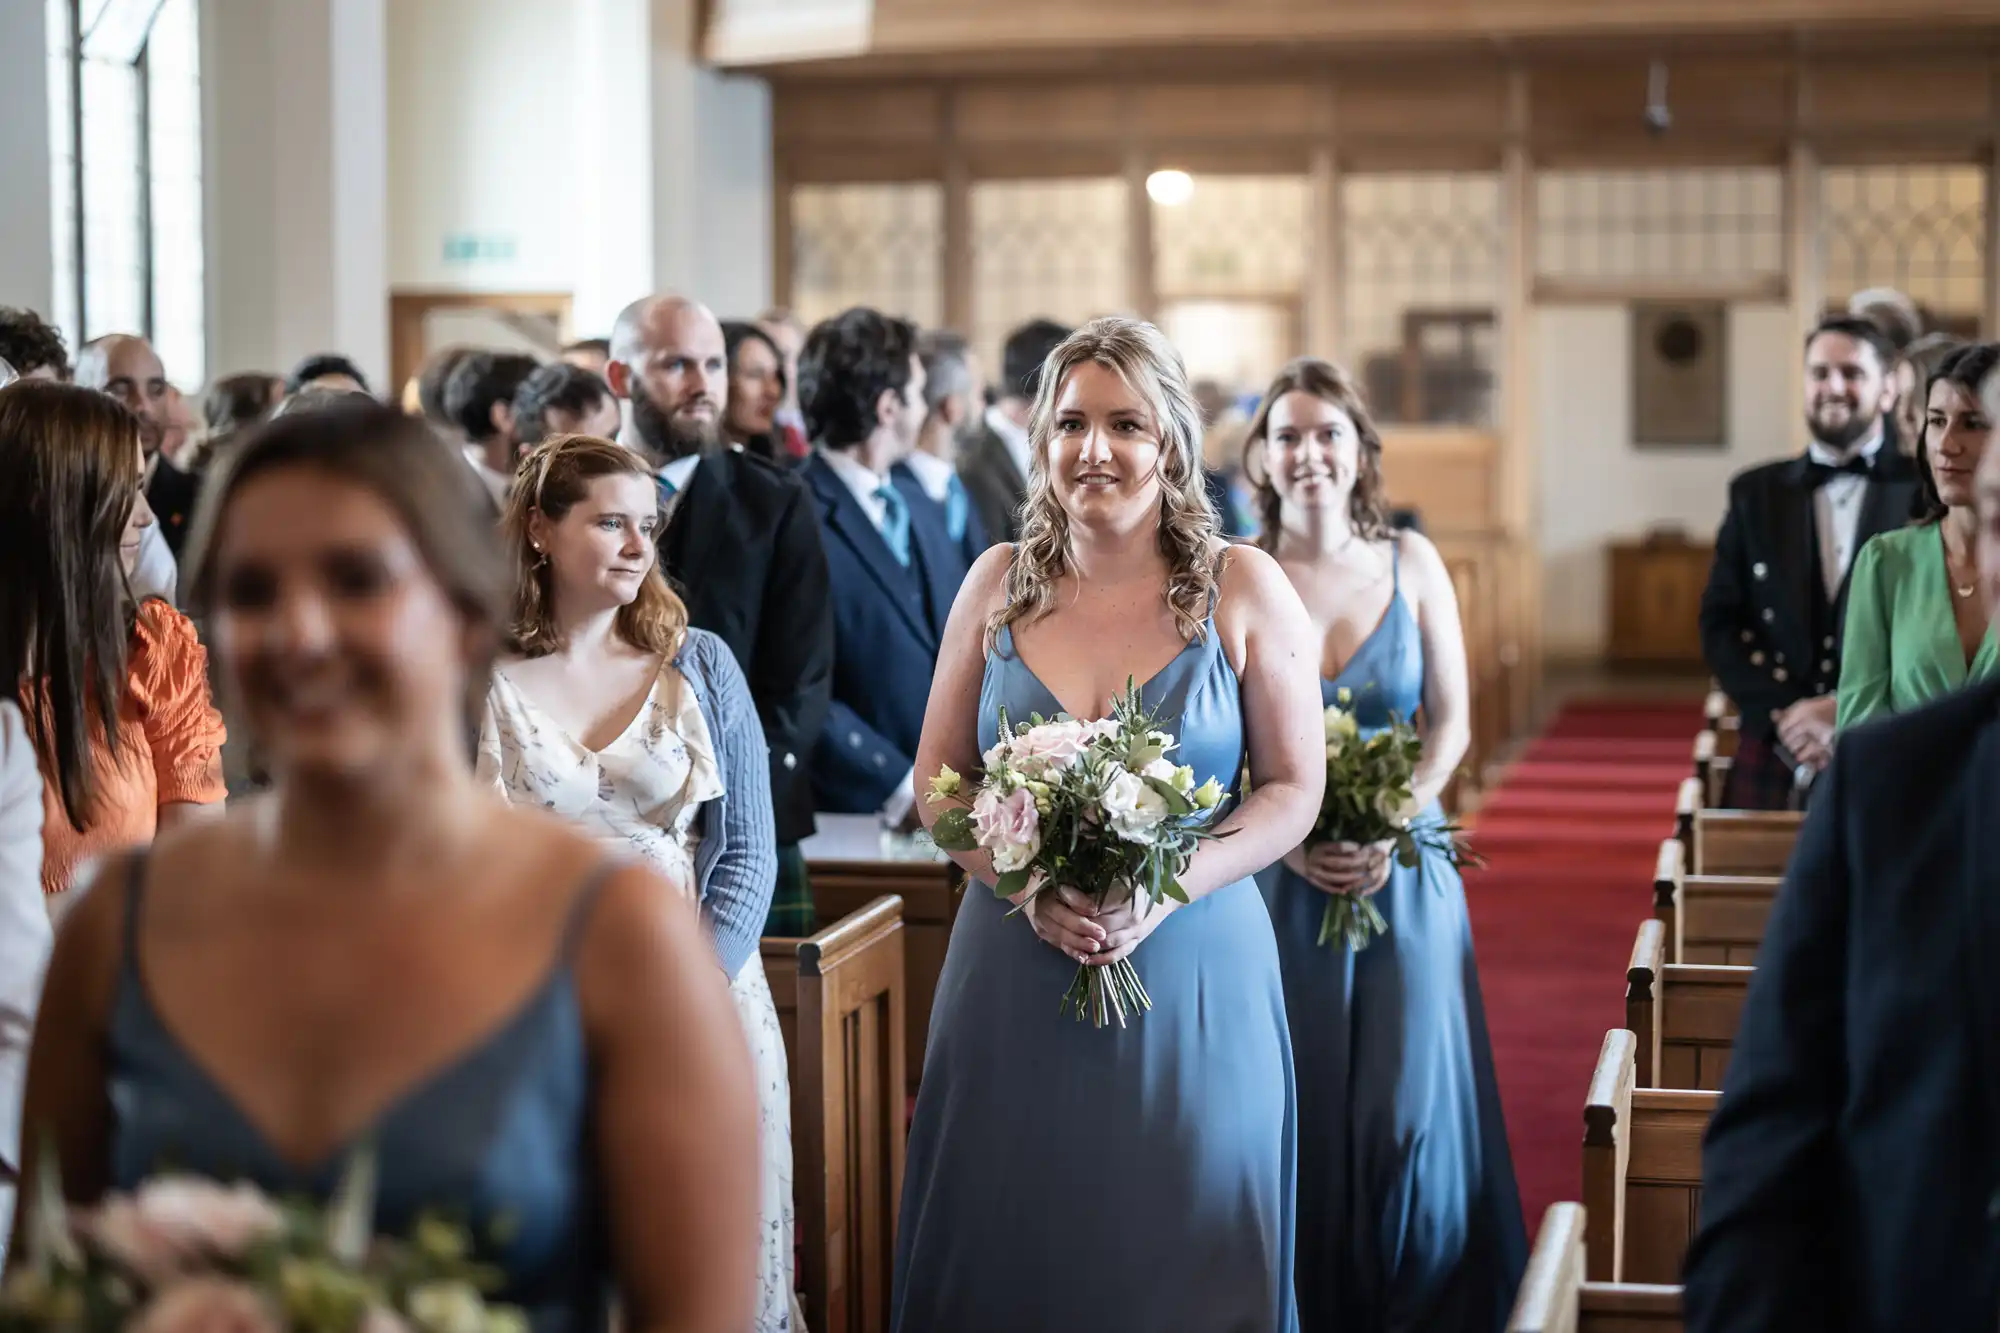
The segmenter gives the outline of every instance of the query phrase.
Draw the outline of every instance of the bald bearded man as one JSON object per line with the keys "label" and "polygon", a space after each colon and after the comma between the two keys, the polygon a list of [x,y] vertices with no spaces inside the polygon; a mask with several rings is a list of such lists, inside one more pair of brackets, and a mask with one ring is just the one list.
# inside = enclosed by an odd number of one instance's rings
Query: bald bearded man
{"label": "bald bearded man", "polygon": [[749,453],[722,447],[719,432],[728,394],[727,358],[721,325],[705,306],[668,294],[636,301],[620,313],[612,334],[607,379],[615,395],[631,405],[621,441],[647,459],[655,474],[666,519],[659,542],[660,566],[686,602],[691,624],[720,636],[736,655],[757,706],[770,753],[771,792],[779,857],[778,882],[765,934],[802,937],[817,927],[799,843],[814,831],[813,800],[806,762],[826,716],[831,690],[834,632],[828,572],[815,506],[799,480]]}

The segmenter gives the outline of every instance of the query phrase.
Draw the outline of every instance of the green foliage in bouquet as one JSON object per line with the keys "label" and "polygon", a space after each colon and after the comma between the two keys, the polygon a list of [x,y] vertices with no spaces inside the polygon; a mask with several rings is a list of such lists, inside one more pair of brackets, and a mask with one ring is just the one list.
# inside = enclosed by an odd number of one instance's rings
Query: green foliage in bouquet
{"label": "green foliage in bouquet", "polygon": [[[931,830],[934,843],[948,851],[986,850],[994,857],[994,893],[1003,899],[1065,885],[1088,893],[1101,910],[1126,893],[1137,898],[1142,915],[1169,900],[1189,901],[1179,879],[1200,841],[1220,836],[1210,830],[1221,803],[1223,789],[1212,778],[1196,787],[1191,769],[1166,758],[1178,741],[1161,730],[1130,677],[1109,718],[1083,724],[1065,715],[1014,724],[1003,709],[998,720],[999,741],[984,756],[985,773],[970,807],[960,803],[964,780],[947,768],[932,784],[929,801],[946,805]],[[1151,1009],[1151,1000],[1129,958],[1110,965],[1081,965],[1061,1005],[1101,1027]]]}
{"label": "green foliage in bouquet", "polygon": [[487,1302],[504,1275],[475,1261],[468,1232],[439,1216],[425,1215],[407,1238],[389,1239],[372,1234],[377,1169],[372,1149],[357,1152],[325,1210],[303,1201],[272,1201],[247,1184],[226,1186],[195,1177],[162,1176],[87,1211],[66,1206],[54,1150],[46,1146],[37,1161],[23,1257],[0,1290],[0,1333],[193,1333],[209,1329],[250,1333],[529,1333],[526,1315],[516,1308]]}
{"label": "green foliage in bouquet", "polygon": [[[1334,705],[1324,710],[1327,776],[1321,811],[1311,836],[1311,842],[1344,842],[1364,846],[1386,841],[1393,843],[1396,863],[1408,869],[1420,866],[1426,851],[1438,854],[1456,869],[1484,864],[1464,840],[1462,827],[1453,821],[1421,826],[1414,822],[1420,812],[1413,797],[1414,773],[1424,754],[1422,737],[1411,723],[1391,713],[1390,725],[1363,736],[1351,708],[1352,692],[1342,688]],[[1357,953],[1388,928],[1371,898],[1357,894],[1336,894],[1328,897],[1317,942],[1322,946],[1336,940]]]}

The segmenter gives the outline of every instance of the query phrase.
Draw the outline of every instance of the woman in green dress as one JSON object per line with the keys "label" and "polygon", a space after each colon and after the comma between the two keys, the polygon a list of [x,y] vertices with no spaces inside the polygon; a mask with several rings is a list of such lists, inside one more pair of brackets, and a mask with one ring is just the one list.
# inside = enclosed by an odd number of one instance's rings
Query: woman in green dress
{"label": "woman in green dress", "polygon": [[1930,381],[1918,456],[1918,517],[1910,527],[1876,536],[1861,548],[1850,576],[1836,724],[1840,729],[1880,715],[1907,711],[1995,671],[1997,646],[1978,592],[1977,540],[1974,476],[1994,423],[1980,402],[1980,385],[2000,362],[2000,344],[1980,343],[1961,347],[1944,359]]}

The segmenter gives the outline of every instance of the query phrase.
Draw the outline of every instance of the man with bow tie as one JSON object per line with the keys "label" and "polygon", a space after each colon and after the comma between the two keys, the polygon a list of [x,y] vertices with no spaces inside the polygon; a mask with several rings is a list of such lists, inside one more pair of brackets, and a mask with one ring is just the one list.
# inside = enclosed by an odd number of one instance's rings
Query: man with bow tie
{"label": "man with bow tie", "polygon": [[1723,797],[1725,807],[1753,809],[1785,808],[1796,774],[1776,746],[1816,773],[1831,757],[1847,574],[1862,542],[1909,519],[1917,483],[1913,464],[1897,450],[1888,414],[1893,404],[1892,349],[1873,323],[1846,316],[1822,320],[1805,346],[1806,419],[1811,441],[1805,455],[1748,469],[1733,479],[1699,616],[1706,664],[1742,715],[1742,734]]}

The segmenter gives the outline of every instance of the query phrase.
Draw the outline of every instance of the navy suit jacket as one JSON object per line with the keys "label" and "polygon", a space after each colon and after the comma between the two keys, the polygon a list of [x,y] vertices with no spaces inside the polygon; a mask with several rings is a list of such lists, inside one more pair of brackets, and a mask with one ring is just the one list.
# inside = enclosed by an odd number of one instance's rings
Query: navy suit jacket
{"label": "navy suit jacket", "polygon": [[874,813],[884,805],[913,766],[944,625],[963,576],[962,557],[932,510],[910,505],[912,569],[900,565],[852,491],[817,453],[799,469],[817,507],[829,572],[835,645],[832,698],[810,763],[817,810],[830,813]]}
{"label": "navy suit jacket", "polygon": [[[899,462],[891,469],[891,480],[905,498],[913,516],[921,509],[929,515],[936,529],[949,535],[945,505],[932,498],[906,463]],[[966,528],[959,541],[950,544],[957,558],[949,574],[955,588],[961,582],[971,566],[990,544],[979,514],[968,493]]]}
{"label": "navy suit jacket", "polygon": [[1841,733],[1832,766],[1822,775],[1761,946],[1721,1100],[1704,1145],[1701,1223],[1686,1268],[1686,1327],[1693,1333],[1788,1331],[1992,1330],[2000,1313],[2000,835],[2000,682],[1987,682],[1908,713]]}

